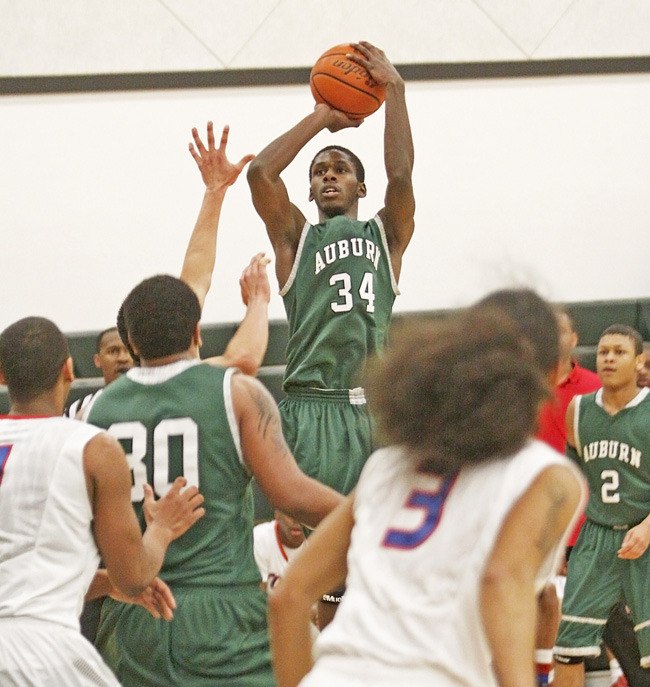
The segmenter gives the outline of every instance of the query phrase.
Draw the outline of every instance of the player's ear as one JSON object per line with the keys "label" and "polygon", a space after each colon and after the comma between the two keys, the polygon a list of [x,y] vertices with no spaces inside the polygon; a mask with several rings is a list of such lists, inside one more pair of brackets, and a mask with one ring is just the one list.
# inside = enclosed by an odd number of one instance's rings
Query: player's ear
{"label": "player's ear", "polygon": [[3,371],[0,367],[0,384],[5,385],[6,385],[6,379]]}
{"label": "player's ear", "polygon": [[97,369],[101,369],[101,367],[99,355],[100,354],[96,353],[93,356],[93,360],[94,364]]}
{"label": "player's ear", "polygon": [[70,382],[74,381],[75,377],[74,372],[74,366],[72,357],[69,356],[64,363],[62,369],[62,373],[64,378],[66,382]]}
{"label": "player's ear", "polygon": [[[646,360],[646,355],[644,351],[636,356],[635,363],[635,368],[637,373],[641,373],[644,369]],[[1,375],[1,370],[0,373]]]}
{"label": "player's ear", "polygon": [[310,202],[314,200],[313,192],[312,192],[311,188],[310,188],[308,196],[308,201]]}
{"label": "player's ear", "polygon": [[366,197],[367,191],[366,187],[365,182],[360,182],[358,185],[357,194],[358,198],[362,198]]}
{"label": "player's ear", "polygon": [[130,348],[133,353],[139,358],[140,358],[140,351],[137,345],[133,342],[130,332],[127,332],[128,342]]}
{"label": "player's ear", "polygon": [[200,322],[196,323],[194,332],[192,342],[200,349],[203,344],[201,334],[200,326]]}

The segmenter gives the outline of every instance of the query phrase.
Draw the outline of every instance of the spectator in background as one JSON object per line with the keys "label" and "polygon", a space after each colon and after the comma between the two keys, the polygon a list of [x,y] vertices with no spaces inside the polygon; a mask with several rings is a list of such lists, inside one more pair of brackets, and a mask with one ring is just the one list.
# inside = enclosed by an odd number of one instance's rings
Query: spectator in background
{"label": "spectator in background", "polygon": [[256,525],[253,531],[255,561],[260,571],[262,582],[266,583],[269,578],[277,578],[281,577],[289,564],[303,548],[306,541],[305,533],[300,522],[279,510],[274,510],[274,520]]}
{"label": "spectator in background", "polygon": [[[105,386],[133,367],[134,362],[126,346],[121,339],[117,327],[113,326],[104,330],[96,338],[96,352],[93,357],[94,364],[101,371]],[[97,394],[101,393],[102,389],[99,389],[74,401],[65,409],[65,415],[72,418],[83,419],[87,408]]]}
{"label": "spectator in background", "polygon": [[[537,437],[564,455],[566,442],[566,426],[565,422],[566,410],[572,398],[578,394],[590,393],[601,387],[600,379],[596,373],[579,365],[575,358],[575,349],[578,343],[578,336],[571,317],[563,308],[557,307],[555,311],[559,332],[560,353],[557,377],[553,397],[543,405],[540,413]],[[538,622],[535,660],[537,665],[538,685],[542,687],[552,682],[553,648],[560,620],[560,603],[554,582],[550,582],[545,587],[538,600],[539,617]],[[568,548],[574,545],[584,519],[583,513],[566,543]]]}

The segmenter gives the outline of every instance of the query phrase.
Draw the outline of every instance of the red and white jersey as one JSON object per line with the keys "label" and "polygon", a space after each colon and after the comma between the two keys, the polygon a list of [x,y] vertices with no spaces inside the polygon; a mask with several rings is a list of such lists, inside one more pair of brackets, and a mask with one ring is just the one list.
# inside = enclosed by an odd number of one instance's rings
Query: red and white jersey
{"label": "red and white jersey", "polygon": [[[333,621],[321,634],[315,646],[317,660],[311,673],[301,683],[301,687],[318,687],[331,684],[396,685],[450,687],[496,685],[479,608],[479,587],[481,575],[507,514],[543,468],[559,463],[570,467],[582,485],[579,473],[564,457],[535,439],[512,457],[465,469],[448,481],[416,470],[412,459],[400,448],[388,447],[373,454],[362,471],[355,496],[354,525],[348,557],[348,575],[345,595]],[[539,585],[554,574],[563,548],[563,542],[549,555],[538,578]]]}
{"label": "red and white jersey", "polygon": [[91,529],[92,514],[83,467],[83,454],[86,443],[101,430],[84,423],[64,417],[14,417],[0,416],[0,618],[26,616],[58,623],[78,630],[83,598],[98,566],[99,556]]}
{"label": "red and white jersey", "polygon": [[254,527],[253,531],[254,541],[254,556],[263,581],[271,574],[281,577],[292,559],[301,551],[306,543],[306,540],[298,548],[290,548],[283,545],[280,539],[277,520],[262,523]]}

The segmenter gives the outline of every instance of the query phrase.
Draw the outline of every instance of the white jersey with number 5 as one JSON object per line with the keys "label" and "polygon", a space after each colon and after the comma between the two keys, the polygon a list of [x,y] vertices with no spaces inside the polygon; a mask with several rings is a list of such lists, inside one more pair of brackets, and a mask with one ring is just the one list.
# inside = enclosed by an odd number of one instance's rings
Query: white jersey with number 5
{"label": "white jersey with number 5", "polygon": [[98,566],[99,557],[91,528],[92,514],[83,467],[83,452],[86,445],[100,430],[84,423],[64,417],[1,417],[0,422],[0,618],[28,617],[57,623],[77,630],[84,596]]}
{"label": "white jersey with number 5", "polygon": [[[333,622],[324,631],[316,644],[317,664],[300,686],[318,687],[328,684],[363,685],[394,685],[450,687],[496,685],[479,610],[479,580],[506,515],[540,472],[552,464],[571,465],[561,455],[538,441],[531,441],[513,457],[462,470],[456,478],[445,480],[416,470],[412,460],[400,449],[392,447],[375,452],[364,468],[355,494],[355,522],[348,554],[348,574],[346,592]],[[555,570],[563,546],[558,546],[546,560],[538,580],[540,586]]]}

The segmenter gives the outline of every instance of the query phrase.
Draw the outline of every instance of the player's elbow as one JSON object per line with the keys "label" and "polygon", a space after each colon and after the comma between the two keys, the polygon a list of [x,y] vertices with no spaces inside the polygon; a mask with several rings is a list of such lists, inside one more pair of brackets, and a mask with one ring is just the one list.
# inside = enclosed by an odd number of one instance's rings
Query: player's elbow
{"label": "player's elbow", "polygon": [[261,161],[259,156],[252,160],[247,169],[247,180],[252,189],[260,184],[267,176],[268,171],[263,159]]}

